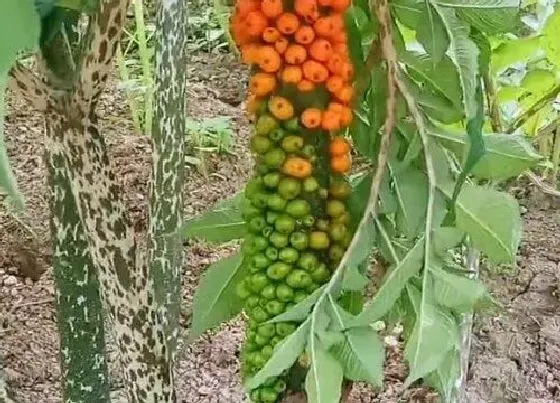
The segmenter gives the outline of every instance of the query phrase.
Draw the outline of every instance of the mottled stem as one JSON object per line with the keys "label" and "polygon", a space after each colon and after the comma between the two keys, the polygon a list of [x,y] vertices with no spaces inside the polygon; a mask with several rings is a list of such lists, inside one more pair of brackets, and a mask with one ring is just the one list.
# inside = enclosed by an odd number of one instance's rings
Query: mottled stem
{"label": "mottled stem", "polygon": [[148,262],[155,289],[155,295],[160,317],[164,321],[168,343],[168,352],[172,356],[175,350],[180,317],[181,285],[180,278],[182,263],[182,241],[178,231],[182,223],[183,200],[182,191],[184,176],[186,99],[187,33],[187,2],[172,0],[160,0],[156,6],[155,93],[155,116],[152,129],[153,159],[151,177],[149,222]]}
{"label": "mottled stem", "polygon": [[42,112],[46,110],[50,91],[43,81],[38,77],[28,68],[19,62],[17,62],[12,68],[9,73],[8,82],[8,88],[14,92],[19,97],[20,97],[26,101],[36,109]]}
{"label": "mottled stem", "polygon": [[[88,249],[88,245],[72,193],[70,179],[67,174],[65,166],[65,156],[58,153],[46,153],[50,190],[50,220],[53,255],[52,263],[56,288],[56,302],[60,340],[60,350],[63,402],[70,403],[110,402],[108,373],[105,357],[105,338],[103,312],[97,276]],[[47,136],[52,136],[49,132],[56,129],[56,123],[46,121]]]}
{"label": "mottled stem", "polygon": [[4,369],[4,366],[2,358],[0,356],[0,403],[17,403],[14,399],[12,394],[7,383],[6,376]]}

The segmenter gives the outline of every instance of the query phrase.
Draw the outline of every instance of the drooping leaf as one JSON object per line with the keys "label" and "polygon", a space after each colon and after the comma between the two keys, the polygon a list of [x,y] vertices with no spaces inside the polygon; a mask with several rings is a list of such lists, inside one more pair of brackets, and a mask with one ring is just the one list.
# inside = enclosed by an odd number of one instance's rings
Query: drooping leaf
{"label": "drooping leaf", "polygon": [[[503,179],[513,177],[536,165],[542,158],[527,141],[526,139],[520,136],[501,134],[487,135],[484,139],[486,152],[479,161],[473,168],[472,173],[480,178],[487,179]],[[432,126],[428,128],[429,135],[438,140],[441,144],[455,153],[460,159],[464,158],[466,139],[464,135],[456,134],[439,129]]]}
{"label": "drooping leaf", "polygon": [[422,88],[413,81],[407,77],[403,77],[407,83],[408,90],[414,97],[427,115],[439,121],[444,124],[452,124],[460,121],[465,116],[461,108],[457,107],[445,97],[438,92],[431,91],[427,87]]}
{"label": "drooping leaf", "polygon": [[455,395],[456,389],[456,382],[460,375],[460,362],[461,362],[458,349],[454,348],[447,352],[445,357],[437,369],[423,378],[426,384],[436,389],[440,394],[444,401],[452,400]]}
{"label": "drooping leaf", "polygon": [[458,71],[462,89],[464,110],[467,120],[471,120],[477,114],[477,103],[475,98],[475,94],[477,85],[478,63],[478,49],[470,37],[470,29],[469,25],[459,19],[456,15],[454,9],[439,6],[435,0],[429,0],[432,4],[439,15],[447,32],[450,41],[449,54]]}
{"label": "drooping leaf", "polygon": [[[484,253],[495,263],[508,263],[513,262],[521,239],[522,225],[518,203],[513,197],[506,193],[477,186],[466,185],[461,192],[457,200],[456,215],[457,228],[463,230],[470,236],[475,247]],[[449,196],[449,189],[443,191]]]}
{"label": "drooping leaf", "polygon": [[464,237],[464,232],[456,228],[450,227],[439,227],[433,231],[432,241],[433,245],[433,249],[436,254],[442,255],[450,249],[457,247]]}
{"label": "drooping leaf", "polygon": [[281,314],[274,317],[266,323],[292,322],[291,321],[299,322],[304,320],[308,317],[309,313],[314,305],[316,303],[323,292],[325,286],[323,285],[306,298],[289,309]]}
{"label": "drooping leaf", "polygon": [[543,157],[537,153],[528,141],[524,137],[512,135],[493,135],[485,137],[485,141],[487,152],[473,168],[472,174],[479,178],[484,179],[502,180],[516,176],[530,168],[534,167],[538,162],[542,161]]}
{"label": "drooping leaf", "polygon": [[385,357],[383,345],[380,340],[378,334],[370,327],[357,327],[348,330],[345,334],[345,340],[331,348],[332,355],[342,364],[345,377],[355,382],[366,382],[379,389],[382,385],[383,377],[383,365]]}
{"label": "drooping leaf", "polygon": [[208,267],[195,292],[193,299],[193,316],[189,338],[192,342],[206,331],[222,323],[226,322],[241,311],[243,303],[236,293],[236,285],[243,279],[247,272],[242,260],[241,254],[238,253],[223,259]]}
{"label": "drooping leaf", "polygon": [[480,281],[449,272],[441,268],[433,267],[430,272],[434,279],[434,291],[435,301],[440,305],[451,309],[455,312],[460,313],[469,312],[481,301],[488,298],[488,292],[486,288]]}
{"label": "drooping leaf", "polygon": [[[416,319],[413,331],[406,345],[405,354],[410,367],[410,371],[405,383],[405,387],[408,387],[411,383],[437,369],[443,361],[448,351],[455,347],[458,337],[458,329],[454,318],[443,309],[438,307],[434,302],[433,291],[429,282],[423,281],[424,287],[420,296],[412,299],[416,315]],[[429,275],[424,272],[424,276]],[[420,293],[417,289],[415,293]]]}
{"label": "drooping leaf", "polygon": [[341,365],[326,349],[317,338],[315,334],[310,333],[308,347],[311,362],[305,382],[305,389],[308,403],[339,403],[341,394],[343,375],[343,370]]}
{"label": "drooping leaf", "polygon": [[269,379],[277,376],[287,369],[290,368],[304,350],[308,339],[311,323],[311,317],[304,321],[298,328],[275,347],[272,356],[261,370],[246,382],[245,387],[248,390],[252,390],[258,387]]}
{"label": "drooping leaf", "polygon": [[241,204],[244,197],[244,193],[239,193],[231,199],[217,203],[212,209],[200,216],[195,217],[186,221],[183,226],[181,233],[188,238],[198,238],[213,242],[224,242],[241,238],[245,235],[245,221],[241,215]]}
{"label": "drooping leaf", "polygon": [[416,27],[416,38],[423,46],[426,51],[431,57],[433,65],[435,65],[441,61],[449,45],[449,41],[448,34],[444,26],[440,16],[429,2],[425,1],[422,11],[419,17],[420,22]]}
{"label": "drooping leaf", "polygon": [[417,233],[425,219],[428,199],[428,181],[426,175],[421,171],[413,169],[408,169],[402,172],[394,173],[395,169],[391,167],[390,171],[392,175],[399,208],[397,212],[397,228],[401,231],[408,237],[412,239]]}
{"label": "drooping leaf", "polygon": [[495,34],[509,31],[515,23],[519,8],[519,0],[435,0],[440,6],[456,8],[459,17],[478,29],[487,34]]}
{"label": "drooping leaf", "polygon": [[445,97],[454,105],[458,107],[462,107],[462,94],[458,74],[454,64],[449,57],[443,56],[439,62],[434,64],[433,60],[428,55],[410,51],[405,51],[399,55],[401,60],[410,68],[411,68],[423,78],[428,85],[429,85],[441,95]]}
{"label": "drooping leaf", "polygon": [[390,310],[411,277],[417,274],[422,266],[422,260],[424,256],[424,239],[422,236],[416,243],[412,249],[406,254],[404,258],[393,267],[389,268],[388,273],[382,282],[380,287],[371,301],[365,305],[362,313],[357,317],[355,322],[356,326],[365,325],[369,325],[379,319]]}
{"label": "drooping leaf", "polygon": [[345,271],[342,282],[342,289],[347,290],[354,291],[358,291],[363,289],[369,282],[368,278],[361,274],[357,266],[352,265],[348,267]]}
{"label": "drooping leaf", "polygon": [[390,4],[400,22],[401,22],[406,26],[412,29],[416,29],[419,22],[422,14],[424,2],[423,0],[394,0],[390,2]]}

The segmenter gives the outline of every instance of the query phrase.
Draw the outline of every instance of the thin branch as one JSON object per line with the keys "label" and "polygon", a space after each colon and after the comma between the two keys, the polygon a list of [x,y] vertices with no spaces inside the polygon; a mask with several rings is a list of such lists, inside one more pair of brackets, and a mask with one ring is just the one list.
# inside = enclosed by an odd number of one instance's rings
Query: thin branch
{"label": "thin branch", "polygon": [[513,133],[520,127],[524,124],[544,107],[548,103],[553,101],[560,93],[560,84],[558,84],[549,91],[541,98],[532,105],[526,111],[516,118],[509,128],[508,127],[507,133]]}
{"label": "thin branch", "polygon": [[32,70],[26,67],[22,63],[18,62],[12,68],[9,73],[8,84],[8,88],[14,92],[18,96],[22,98],[36,109],[42,112],[47,109],[48,100],[51,92],[42,80],[34,74]]}
{"label": "thin branch", "polygon": [[551,186],[547,184],[539,177],[531,171],[527,169],[523,174],[528,177],[528,178],[541,192],[551,196],[560,197],[560,191],[559,191],[555,189]]}
{"label": "thin branch", "polygon": [[487,71],[483,75],[483,79],[484,85],[486,92],[487,100],[491,121],[492,130],[496,133],[502,133],[503,128],[501,119],[500,114],[499,106],[497,100],[496,89],[491,77]]}

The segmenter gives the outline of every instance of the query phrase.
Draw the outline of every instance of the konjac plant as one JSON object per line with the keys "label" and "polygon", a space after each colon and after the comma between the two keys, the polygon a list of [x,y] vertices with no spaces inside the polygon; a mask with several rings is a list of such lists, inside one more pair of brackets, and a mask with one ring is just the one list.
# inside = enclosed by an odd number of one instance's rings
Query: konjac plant
{"label": "konjac plant", "polygon": [[378,0],[372,2],[337,0],[238,0],[231,15],[230,28],[242,61],[249,66],[247,111],[252,125],[250,144],[254,164],[252,175],[243,191],[200,217],[189,220],[184,228],[186,236],[221,242],[241,239],[239,252],[209,267],[194,297],[191,340],[241,313],[247,329],[240,351],[241,377],[249,400],[255,402],[278,402],[303,391],[308,402],[345,402],[353,382],[366,382],[376,389],[383,388],[384,347],[378,329],[403,325],[404,356],[410,369],[404,387],[420,381],[438,391],[443,402],[461,402],[466,380],[473,312],[495,303],[477,275],[480,253],[492,263],[513,263],[520,240],[521,222],[517,201],[506,193],[495,190],[493,185],[521,174],[542,159],[522,137],[486,132],[489,115],[484,83],[491,56],[488,41],[514,27],[519,4],[509,1]]}

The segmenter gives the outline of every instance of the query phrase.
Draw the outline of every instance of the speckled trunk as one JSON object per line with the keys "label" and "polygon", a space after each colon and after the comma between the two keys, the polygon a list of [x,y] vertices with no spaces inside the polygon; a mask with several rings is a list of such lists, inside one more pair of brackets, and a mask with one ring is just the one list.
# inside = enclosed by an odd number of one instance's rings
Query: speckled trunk
{"label": "speckled trunk", "polygon": [[187,9],[186,2],[175,0],[162,0],[157,2],[156,11],[155,90],[155,117],[152,130],[153,160],[151,176],[150,201],[150,219],[148,251],[150,274],[154,281],[155,295],[160,317],[164,320],[170,355],[172,356],[175,349],[180,316],[180,278],[182,262],[182,241],[178,231],[181,226],[183,205],[182,189],[184,178],[185,119],[186,77]]}
{"label": "speckled trunk", "polygon": [[[110,402],[110,392],[108,372],[105,354],[105,341],[104,314],[99,289],[98,277],[88,248],[88,244],[72,192],[71,181],[66,168],[66,158],[60,149],[47,150],[45,155],[50,191],[50,225],[53,253],[52,265],[55,283],[57,319],[60,341],[61,390],[64,403]],[[51,41],[43,46],[42,55],[49,68],[45,75],[49,78],[50,86],[61,94],[68,94],[75,74],[72,60],[79,45],[76,36],[66,36],[61,32],[54,36]],[[47,102],[45,129],[47,138],[65,135],[64,128],[61,124],[65,119],[59,115],[64,110],[57,110],[60,95]],[[74,32],[79,18],[79,12],[67,11],[64,19],[67,32]],[[72,46],[66,46],[68,40]]]}
{"label": "speckled trunk", "polygon": [[[51,211],[50,220],[53,255],[52,263],[56,287],[56,301],[60,342],[60,354],[63,401],[67,403],[74,402],[110,402],[108,373],[105,357],[105,339],[103,313],[97,276],[88,249],[83,227],[78,216],[69,178],[65,169],[64,155],[48,152],[46,157],[50,188],[50,205]],[[49,120],[45,123],[47,132],[56,130],[56,125]]]}
{"label": "speckled trunk", "polygon": [[4,369],[4,366],[3,361],[1,356],[0,359],[0,403],[16,403],[16,401],[14,400],[7,383],[6,376]]}

